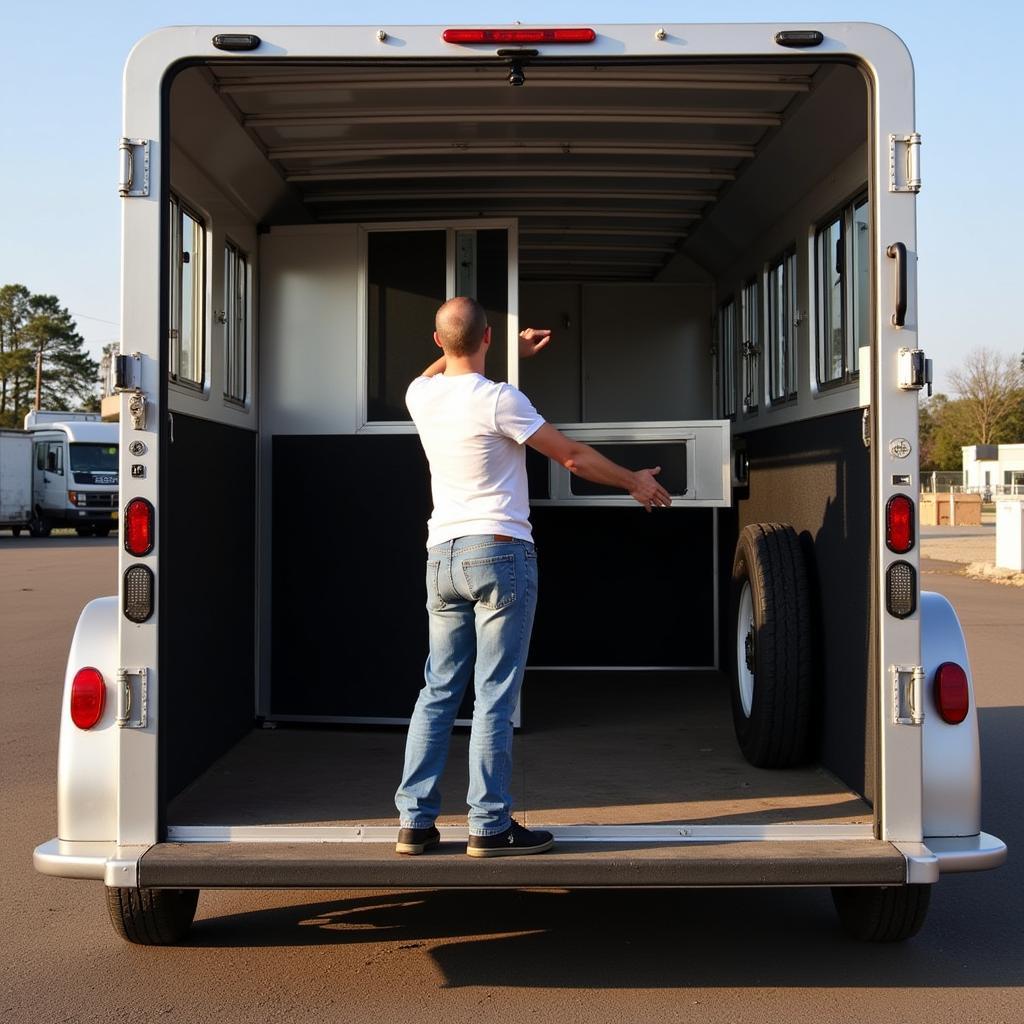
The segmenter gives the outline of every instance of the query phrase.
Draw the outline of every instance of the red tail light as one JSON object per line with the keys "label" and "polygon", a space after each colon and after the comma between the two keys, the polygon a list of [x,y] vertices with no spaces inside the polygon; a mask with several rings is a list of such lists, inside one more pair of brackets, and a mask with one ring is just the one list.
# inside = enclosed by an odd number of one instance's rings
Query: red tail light
{"label": "red tail light", "polygon": [[934,683],[934,693],[936,705],[942,719],[949,724],[957,724],[963,722],[969,712],[969,687],[965,670],[957,663],[947,662],[940,665],[936,671]]}
{"label": "red tail light", "polygon": [[142,556],[150,553],[154,546],[154,510],[152,504],[144,498],[134,498],[127,504],[124,515],[124,541],[125,549],[134,556]]}
{"label": "red tail light", "polygon": [[72,720],[76,726],[82,729],[89,729],[96,725],[102,716],[105,703],[106,687],[101,673],[96,668],[86,667],[77,672],[72,683],[70,703],[70,712]]}
{"label": "red tail light", "polygon": [[596,32],[590,28],[566,28],[518,29],[446,29],[443,33],[443,41],[450,43],[486,43],[509,44],[542,43],[590,43],[596,39]]}
{"label": "red tail light", "polygon": [[904,553],[910,550],[914,544],[914,503],[910,497],[902,494],[898,494],[889,499],[886,508],[886,544],[891,551],[898,553]]}

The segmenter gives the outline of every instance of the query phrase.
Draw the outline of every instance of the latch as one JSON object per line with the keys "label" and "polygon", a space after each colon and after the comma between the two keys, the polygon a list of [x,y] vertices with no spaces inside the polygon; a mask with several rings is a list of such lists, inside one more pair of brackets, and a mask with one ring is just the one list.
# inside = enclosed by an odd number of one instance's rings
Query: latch
{"label": "latch", "polygon": [[932,360],[926,358],[924,350],[901,347],[898,351],[898,387],[902,390],[920,390],[926,387],[928,396],[932,396],[933,370]]}
{"label": "latch", "polygon": [[906,135],[889,134],[889,191],[901,193],[918,193],[922,186],[920,160],[921,136],[917,131]]}
{"label": "latch", "polygon": [[136,352],[129,355],[118,355],[115,360],[114,369],[114,392],[129,394],[127,407],[133,429],[138,430],[145,430],[147,403],[145,394],[141,388],[142,373],[141,354]]}
{"label": "latch", "polygon": [[116,725],[121,728],[146,728],[148,723],[148,668],[125,669],[120,667],[117,671],[117,706]]}
{"label": "latch", "polygon": [[150,190],[150,140],[122,137],[119,142],[120,172],[118,186],[119,197],[148,197]]}
{"label": "latch", "polygon": [[895,665],[892,670],[893,676],[893,697],[894,723],[898,725],[907,725],[920,726],[924,719],[924,688],[925,674],[922,666],[907,666]]}

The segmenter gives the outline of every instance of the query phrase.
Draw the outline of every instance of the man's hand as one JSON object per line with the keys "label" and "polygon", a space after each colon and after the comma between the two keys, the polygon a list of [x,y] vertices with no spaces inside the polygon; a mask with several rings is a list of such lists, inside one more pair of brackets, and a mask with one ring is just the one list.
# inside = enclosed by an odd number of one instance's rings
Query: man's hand
{"label": "man's hand", "polygon": [[661,466],[650,469],[642,469],[634,473],[634,486],[630,488],[629,494],[649,512],[655,507],[669,507],[671,503],[671,496],[654,478],[661,470]]}
{"label": "man's hand", "polygon": [[549,343],[551,335],[551,329],[541,329],[527,328],[519,333],[519,358],[524,359],[529,358],[535,355]]}

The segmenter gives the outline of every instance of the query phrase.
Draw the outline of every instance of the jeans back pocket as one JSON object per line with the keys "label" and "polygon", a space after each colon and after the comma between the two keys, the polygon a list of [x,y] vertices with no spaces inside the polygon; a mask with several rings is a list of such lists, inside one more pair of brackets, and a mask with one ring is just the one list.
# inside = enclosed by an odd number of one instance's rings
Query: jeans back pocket
{"label": "jeans back pocket", "polygon": [[481,558],[467,559],[462,562],[463,571],[471,598],[487,609],[498,610],[512,604],[516,599],[516,582],[515,555],[510,553]]}

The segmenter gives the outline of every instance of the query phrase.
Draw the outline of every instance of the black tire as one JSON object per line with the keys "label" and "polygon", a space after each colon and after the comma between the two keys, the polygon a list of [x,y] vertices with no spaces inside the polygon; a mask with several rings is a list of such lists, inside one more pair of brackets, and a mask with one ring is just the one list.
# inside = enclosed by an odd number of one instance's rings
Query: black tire
{"label": "black tire", "polygon": [[106,887],[106,898],[109,915],[115,930],[125,941],[142,945],[166,945],[178,943],[187,935],[195,915],[199,893],[197,889],[159,889]]}
{"label": "black tire", "polygon": [[94,527],[90,526],[82,526],[74,528],[79,537],[90,537],[95,534]]}
{"label": "black tire", "polygon": [[107,526],[94,526],[93,531],[94,535],[101,538],[108,537],[111,532],[111,527]]}
{"label": "black tire", "polygon": [[52,527],[50,523],[37,513],[29,523],[29,532],[32,537],[49,537],[52,529]]}
{"label": "black tire", "polygon": [[12,527],[12,535],[15,537],[19,537],[22,531],[20,527]]}
{"label": "black tire", "polygon": [[832,896],[841,923],[849,934],[858,939],[871,942],[901,942],[916,935],[924,924],[931,897],[931,885],[910,884],[896,887],[833,887]]}
{"label": "black tire", "polygon": [[733,718],[737,740],[746,759],[759,768],[781,768],[801,764],[809,757],[812,698],[811,615],[806,570],[799,540],[791,525],[764,523],[747,526],[740,534],[732,569],[731,642],[726,655],[731,669]]}

